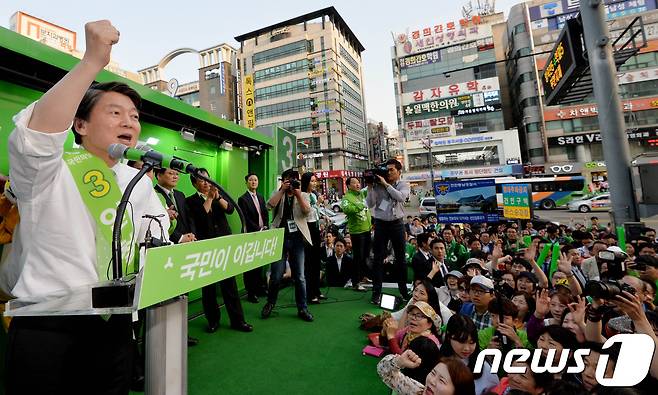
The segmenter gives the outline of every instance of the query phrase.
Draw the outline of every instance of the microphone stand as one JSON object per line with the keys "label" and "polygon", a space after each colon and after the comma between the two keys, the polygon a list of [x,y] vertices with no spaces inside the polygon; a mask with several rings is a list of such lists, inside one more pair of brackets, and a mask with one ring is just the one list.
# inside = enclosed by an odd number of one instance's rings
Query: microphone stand
{"label": "microphone stand", "polygon": [[123,277],[122,268],[121,237],[121,227],[130,196],[134,188],[144,175],[154,168],[158,164],[157,161],[150,158],[144,157],[142,167],[129,183],[124,191],[120,202],[117,208],[113,227],[112,244],[112,270],[113,278],[110,284],[92,288],[92,306],[95,308],[118,307],[124,307],[132,305],[134,294],[134,284],[119,280]]}

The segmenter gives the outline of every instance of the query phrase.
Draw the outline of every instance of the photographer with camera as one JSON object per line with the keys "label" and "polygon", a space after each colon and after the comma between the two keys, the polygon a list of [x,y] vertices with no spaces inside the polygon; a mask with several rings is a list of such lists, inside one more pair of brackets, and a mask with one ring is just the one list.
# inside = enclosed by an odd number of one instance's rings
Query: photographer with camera
{"label": "photographer with camera", "polygon": [[375,229],[373,244],[374,251],[373,274],[373,287],[372,304],[380,305],[383,276],[383,263],[388,242],[391,241],[393,247],[397,272],[398,288],[403,299],[409,300],[409,294],[407,288],[405,253],[405,232],[403,220],[404,216],[403,204],[409,195],[410,188],[408,183],[400,180],[402,166],[400,162],[395,159],[391,159],[386,162],[387,169],[386,178],[379,174],[374,174],[374,182],[368,182],[366,203],[371,210]]}
{"label": "photographer with camera", "polygon": [[279,285],[285,270],[287,256],[293,276],[295,288],[295,295],[298,312],[298,316],[305,321],[309,322],[313,321],[313,317],[307,309],[306,288],[304,273],[304,245],[313,243],[306,219],[311,209],[307,195],[300,190],[299,172],[289,169],[282,174],[282,183],[279,189],[273,193],[266,206],[270,210],[274,210],[274,217],[271,223],[272,228],[284,228],[285,232],[282,256],[281,260],[272,264],[268,296],[268,300],[261,312],[262,318],[268,318],[271,314],[277,300],[279,289]]}

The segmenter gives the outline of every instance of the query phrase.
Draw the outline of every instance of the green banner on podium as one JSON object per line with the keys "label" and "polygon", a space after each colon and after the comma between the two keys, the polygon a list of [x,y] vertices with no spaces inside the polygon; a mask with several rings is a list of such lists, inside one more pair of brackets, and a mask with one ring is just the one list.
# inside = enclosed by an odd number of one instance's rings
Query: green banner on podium
{"label": "green banner on podium", "polygon": [[205,286],[281,259],[284,237],[284,229],[274,229],[265,231],[227,236],[206,240],[163,247],[148,249],[143,259],[144,264],[143,268],[141,285],[139,289],[139,301],[138,308],[141,309]]}

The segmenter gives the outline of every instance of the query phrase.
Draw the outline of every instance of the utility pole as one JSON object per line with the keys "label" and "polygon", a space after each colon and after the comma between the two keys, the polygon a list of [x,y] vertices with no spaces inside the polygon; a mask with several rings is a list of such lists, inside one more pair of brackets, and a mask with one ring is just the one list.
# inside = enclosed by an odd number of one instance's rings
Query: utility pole
{"label": "utility pole", "polygon": [[630,162],[630,150],[627,142],[626,131],[617,84],[616,70],[608,25],[605,20],[605,6],[603,0],[580,0],[580,14],[582,19],[585,43],[587,51],[595,98],[598,105],[598,119],[603,148],[604,159],[606,160],[613,219],[615,226],[621,226],[626,222],[634,222],[638,220],[631,181]]}
{"label": "utility pole", "polygon": [[[430,173],[430,179],[431,181],[430,190],[434,191],[434,184],[435,180],[433,166],[434,160],[432,150],[431,132],[428,136],[427,140],[427,144],[426,148],[428,149],[428,161]],[[424,145],[424,140],[423,143]]]}

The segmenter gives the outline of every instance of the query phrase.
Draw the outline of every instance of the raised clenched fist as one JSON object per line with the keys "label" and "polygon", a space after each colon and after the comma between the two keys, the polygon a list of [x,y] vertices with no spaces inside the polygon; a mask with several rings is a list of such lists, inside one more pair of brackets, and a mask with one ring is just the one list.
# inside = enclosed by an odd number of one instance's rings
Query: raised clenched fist
{"label": "raised clenched fist", "polygon": [[118,43],[120,32],[107,20],[100,20],[85,24],[85,31],[86,47],[83,59],[84,60],[100,68],[104,67],[109,63],[112,45]]}

